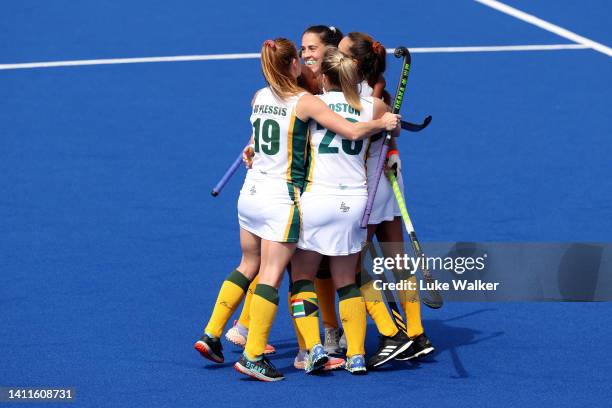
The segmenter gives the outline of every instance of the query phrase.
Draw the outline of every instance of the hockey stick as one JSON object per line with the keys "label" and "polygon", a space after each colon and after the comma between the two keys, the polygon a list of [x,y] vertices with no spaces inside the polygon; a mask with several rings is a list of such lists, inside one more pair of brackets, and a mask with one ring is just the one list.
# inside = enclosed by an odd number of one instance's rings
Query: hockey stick
{"label": "hockey stick", "polygon": [[443,301],[442,297],[438,291],[433,289],[435,282],[431,274],[427,268],[425,256],[415,233],[413,225],[408,214],[403,196],[400,189],[395,175],[393,171],[388,171],[387,175],[391,183],[397,203],[401,213],[405,226],[410,238],[411,244],[421,270],[423,278],[426,281],[430,298],[423,296],[423,303],[430,308],[437,309],[443,305]]}
{"label": "hockey stick", "polygon": [[430,123],[432,119],[432,118],[431,114],[424,119],[423,123],[419,124],[415,124],[410,122],[405,121],[401,121],[401,128],[408,131],[413,132],[418,132],[426,128]]}
{"label": "hockey stick", "polygon": [[[407,334],[407,326],[392,292],[385,287],[382,291],[389,306],[392,312],[392,317],[395,324],[397,328]],[[373,243],[369,241],[367,244],[369,253],[373,261],[377,257],[377,253]],[[385,280],[384,272],[381,276],[382,279]]]}
{"label": "hockey stick", "polygon": [[[368,197],[365,210],[361,222],[361,228],[367,228],[368,223],[372,210],[373,203],[383,170],[384,164],[391,139],[391,132],[386,132],[385,136],[374,175],[375,175],[374,182],[368,189]],[[407,48],[403,47],[399,47],[395,49],[394,55],[398,58],[403,57],[400,80],[396,92],[392,112],[396,114],[399,113],[403,99],[411,63],[411,57]]]}
{"label": "hockey stick", "polygon": [[242,156],[242,152],[238,157],[211,191],[211,195],[214,197],[218,196],[221,191],[230,179],[235,173],[241,165],[243,161]]}

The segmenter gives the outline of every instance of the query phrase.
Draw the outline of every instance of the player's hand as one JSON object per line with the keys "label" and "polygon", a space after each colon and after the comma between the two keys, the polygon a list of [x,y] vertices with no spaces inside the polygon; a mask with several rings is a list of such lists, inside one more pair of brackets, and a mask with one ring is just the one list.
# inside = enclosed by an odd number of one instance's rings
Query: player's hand
{"label": "player's hand", "polygon": [[244,162],[247,169],[250,169],[252,166],[252,159],[254,155],[254,146],[255,145],[251,144],[246,146],[243,150],[242,156],[243,162]]}
{"label": "player's hand", "polygon": [[385,112],[381,119],[383,121],[385,129],[388,131],[392,131],[398,127],[400,126],[401,116],[401,115],[388,112]]}

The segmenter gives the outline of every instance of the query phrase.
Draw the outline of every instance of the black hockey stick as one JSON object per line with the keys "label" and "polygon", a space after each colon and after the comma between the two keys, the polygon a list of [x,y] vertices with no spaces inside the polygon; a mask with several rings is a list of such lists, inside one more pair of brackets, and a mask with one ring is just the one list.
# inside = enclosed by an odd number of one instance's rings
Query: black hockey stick
{"label": "black hockey stick", "polygon": [[431,114],[424,119],[423,123],[419,124],[417,124],[405,121],[401,121],[401,128],[408,131],[413,132],[418,132],[426,128],[430,123],[432,119],[432,118]]}

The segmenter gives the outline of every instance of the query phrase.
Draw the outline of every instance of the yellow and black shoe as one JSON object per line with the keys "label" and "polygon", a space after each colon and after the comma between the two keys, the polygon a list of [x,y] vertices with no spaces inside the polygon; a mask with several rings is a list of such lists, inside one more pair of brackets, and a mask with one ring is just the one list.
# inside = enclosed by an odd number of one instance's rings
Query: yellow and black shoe
{"label": "yellow and black shoe", "polygon": [[237,362],[234,365],[235,370],[258,380],[266,382],[271,382],[283,380],[285,378],[264,355],[257,360],[250,360],[243,352],[241,359]]}
{"label": "yellow and black shoe", "polygon": [[400,360],[402,361],[425,357],[435,351],[435,349],[428,337],[423,333],[413,339],[412,345],[405,351],[397,356],[395,360]]}

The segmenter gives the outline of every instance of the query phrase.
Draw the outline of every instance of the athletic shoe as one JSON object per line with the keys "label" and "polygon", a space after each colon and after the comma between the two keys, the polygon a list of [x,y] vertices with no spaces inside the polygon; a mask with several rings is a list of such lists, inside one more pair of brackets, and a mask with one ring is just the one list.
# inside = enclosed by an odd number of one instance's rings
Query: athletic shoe
{"label": "athletic shoe", "polygon": [[345,364],[345,369],[354,375],[359,375],[366,374],[367,372],[364,355],[354,355],[348,359]]}
{"label": "athletic shoe", "polygon": [[306,361],[308,357],[308,353],[307,350],[300,349],[294,359],[294,368],[298,369],[299,370],[304,370],[306,365]]}
{"label": "athletic shoe", "polygon": [[261,381],[270,382],[283,380],[285,378],[274,366],[267,358],[266,356],[262,356],[256,361],[251,361],[243,354],[238,362],[234,363],[234,368],[239,372]]}
{"label": "athletic shoe", "polygon": [[[235,319],[233,326],[226,332],[225,337],[227,340],[236,345],[243,347],[245,347],[248,335],[248,330]],[[275,349],[271,344],[267,344],[264,351],[264,354],[271,354],[275,353]]]}
{"label": "athletic shoe", "polygon": [[219,338],[215,338],[205,334],[195,343],[194,347],[202,356],[216,363],[224,363],[224,357],[222,353],[222,346]]}
{"label": "athletic shoe", "polygon": [[340,330],[339,328],[329,328],[325,327],[324,330],[325,337],[324,342],[324,349],[327,354],[342,354],[342,350],[339,346]]}
{"label": "athletic shoe", "polygon": [[401,329],[397,334],[392,337],[384,336],[380,336],[379,346],[376,352],[368,361],[368,369],[372,369],[380,366],[397,356],[405,350],[409,348],[412,343],[412,341]]}
{"label": "athletic shoe", "polygon": [[424,357],[432,353],[435,349],[428,337],[423,333],[413,339],[412,345],[406,350],[397,356],[395,360],[401,360],[401,361],[414,359],[415,358]]}
{"label": "athletic shoe", "polygon": [[[294,360],[294,367],[299,370],[305,370],[306,365],[306,361],[308,357],[308,353],[307,350],[299,350]],[[345,360],[341,358],[337,358],[335,357],[329,356],[328,362],[324,364],[323,370],[328,371],[336,369],[344,366]]]}
{"label": "athletic shoe", "polygon": [[324,348],[321,344],[316,344],[318,345],[313,346],[312,350],[308,353],[305,368],[305,372],[308,373],[321,369],[328,362],[329,358]]}
{"label": "athletic shoe", "polygon": [[238,320],[235,320],[232,327],[226,332],[225,337],[227,340],[236,345],[244,347],[246,343],[248,334],[248,329],[239,323]]}
{"label": "athletic shoe", "polygon": [[347,349],[347,343],[346,336],[345,332],[343,332],[339,340],[338,344],[340,349],[342,350],[342,354],[345,354]]}
{"label": "athletic shoe", "polygon": [[331,356],[329,356],[329,358],[323,369],[326,371],[334,370],[344,366],[345,365],[345,361],[343,358],[339,358]]}

